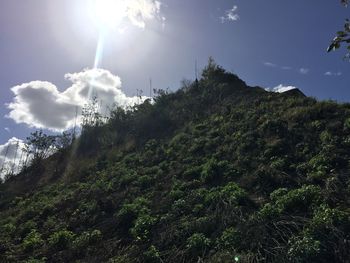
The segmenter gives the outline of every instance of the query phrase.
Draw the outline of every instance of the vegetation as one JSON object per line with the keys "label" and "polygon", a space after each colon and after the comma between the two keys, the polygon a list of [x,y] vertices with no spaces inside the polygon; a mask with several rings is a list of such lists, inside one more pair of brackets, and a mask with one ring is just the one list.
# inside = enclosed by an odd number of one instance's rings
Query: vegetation
{"label": "vegetation", "polygon": [[[345,45],[347,50],[347,55],[346,53],[345,58],[350,59],[350,20],[347,18],[345,21],[343,29],[337,32],[337,34],[332,41],[330,45],[327,50],[328,52],[333,51],[338,49],[343,45]],[[345,6],[346,7],[348,7],[349,1],[350,0],[341,0],[341,4]]]}
{"label": "vegetation", "polygon": [[115,109],[107,123],[87,124],[80,135],[63,153],[57,153],[41,162],[41,169],[35,169],[35,164],[0,186],[0,262],[218,262],[347,262],[350,257],[350,180],[349,176],[350,142],[350,105],[326,101],[319,102],[300,93],[287,92],[281,94],[268,92],[258,87],[249,87],[235,75],[227,72],[210,60],[199,81],[191,83],[174,93],[160,92],[153,102],[147,101],[131,110]]}

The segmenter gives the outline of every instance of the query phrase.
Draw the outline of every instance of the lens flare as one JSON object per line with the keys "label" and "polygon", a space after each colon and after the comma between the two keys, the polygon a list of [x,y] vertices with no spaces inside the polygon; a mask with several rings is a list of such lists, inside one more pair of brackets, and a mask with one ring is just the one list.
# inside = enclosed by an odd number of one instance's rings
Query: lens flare
{"label": "lens flare", "polygon": [[100,32],[99,39],[97,45],[95,57],[94,64],[94,68],[98,68],[101,63],[103,55],[105,39],[105,34],[104,32]]}
{"label": "lens flare", "polygon": [[97,27],[101,30],[114,29],[118,27],[123,20],[127,15],[127,5],[125,0],[93,0],[90,4],[90,12],[91,16]]}

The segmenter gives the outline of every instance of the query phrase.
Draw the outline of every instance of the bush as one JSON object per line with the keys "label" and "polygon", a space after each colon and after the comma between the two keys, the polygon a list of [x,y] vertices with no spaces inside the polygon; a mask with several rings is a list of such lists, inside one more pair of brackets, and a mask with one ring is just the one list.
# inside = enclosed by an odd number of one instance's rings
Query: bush
{"label": "bush", "polygon": [[241,239],[240,233],[235,228],[231,227],[226,229],[225,229],[222,234],[218,241],[218,244],[221,249],[233,250],[239,246]]}
{"label": "bush", "polygon": [[189,205],[187,201],[186,203],[186,200],[181,198],[175,201],[174,202],[172,206],[172,212],[176,215],[181,215],[187,213],[188,209],[189,211]]}
{"label": "bush", "polygon": [[143,241],[148,240],[151,230],[151,229],[156,222],[157,221],[156,218],[146,214],[147,215],[142,215],[138,217],[133,228],[131,228],[131,233],[134,238],[139,241]]}
{"label": "bush", "polygon": [[147,175],[143,175],[145,176],[140,176],[137,180],[138,185],[144,190],[150,187],[154,184],[155,180],[155,177],[153,176]]}
{"label": "bush", "polygon": [[36,222],[32,220],[29,220],[24,223],[18,226],[17,231],[22,238],[23,238],[29,234],[32,230],[33,229],[37,229],[37,222]]}
{"label": "bush", "polygon": [[313,218],[308,225],[305,231],[313,237],[320,241],[322,248],[324,257],[328,257],[330,259],[334,258],[334,253],[339,254],[340,257],[347,258],[349,257],[349,252],[348,245],[343,241],[348,239],[348,234],[350,231],[349,211],[344,211],[340,208],[331,208],[323,204],[314,214]]}
{"label": "bush", "polygon": [[26,263],[43,263],[47,262],[47,258],[44,257],[40,259],[36,259],[31,257],[31,258],[28,259],[23,262]]}
{"label": "bush", "polygon": [[285,189],[279,189],[272,193],[271,196],[274,200],[273,201],[280,213],[285,212],[293,212],[291,213],[300,212],[305,212],[310,210],[321,202],[321,190],[319,187],[311,185],[305,185],[301,187],[301,188],[289,191],[290,192],[285,192]]}
{"label": "bush", "polygon": [[150,212],[148,208],[150,201],[142,197],[140,197],[135,199],[133,203],[125,204],[124,204],[120,210],[115,216],[121,225],[127,229],[128,229],[132,226],[134,221],[137,219],[138,215],[142,214],[146,214]]}
{"label": "bush", "polygon": [[186,170],[185,170],[183,174],[185,179],[191,180],[196,179],[200,177],[202,168],[199,166],[193,166],[195,167],[191,167]]}
{"label": "bush", "polygon": [[320,241],[314,239],[310,236],[306,235],[302,236],[299,236],[291,238],[288,242],[289,248],[287,253],[290,260],[294,262],[314,262],[318,261],[316,259],[319,254],[321,250],[320,245]]}
{"label": "bush", "polygon": [[346,130],[350,130],[350,118],[347,118],[344,122],[344,129]]}
{"label": "bush", "polygon": [[216,206],[222,204],[226,207],[235,207],[239,205],[242,205],[248,198],[247,193],[235,183],[231,182],[229,183],[223,187],[219,187],[213,188],[209,191],[209,193],[205,195],[205,202],[207,205]]}
{"label": "bush", "polygon": [[311,185],[308,186],[304,185],[303,187],[289,191],[285,188],[280,188],[271,193],[270,196],[271,202],[264,205],[257,214],[260,219],[270,220],[274,219],[282,214],[290,214],[310,212],[320,204],[322,200],[321,190],[319,187]]}
{"label": "bush", "polygon": [[153,245],[151,246],[150,246],[148,250],[145,251],[143,255],[144,255],[144,262],[149,263],[163,262],[162,261],[160,255],[160,253],[158,249]]}
{"label": "bush", "polygon": [[326,229],[331,229],[335,227],[349,227],[349,214],[339,209],[333,209],[323,204],[320,207],[315,213],[310,225],[312,229],[320,231],[324,231]]}
{"label": "bush", "polygon": [[205,235],[201,233],[196,233],[187,239],[187,243],[186,247],[190,250],[193,255],[201,255],[205,254],[205,253],[210,246],[211,245],[211,241],[209,238],[205,237]]}
{"label": "bush", "polygon": [[94,230],[91,232],[83,232],[81,235],[77,236],[73,242],[73,247],[78,250],[86,248],[88,246],[93,245],[97,243],[101,240],[102,240],[102,234],[100,230]]}
{"label": "bush", "polygon": [[3,234],[4,232],[5,236],[10,236],[16,231],[16,227],[15,225],[11,223],[8,223],[4,225],[0,228]]}
{"label": "bush", "polygon": [[66,230],[62,230],[52,234],[48,239],[49,244],[52,248],[60,250],[63,250],[69,248],[73,241],[75,236],[73,232]]}
{"label": "bush", "polygon": [[219,181],[223,178],[224,173],[225,163],[223,162],[218,162],[218,161],[214,159],[211,159],[203,165],[201,175],[202,180],[207,183],[215,183]]}
{"label": "bush", "polygon": [[28,252],[29,252],[43,245],[44,242],[42,238],[40,233],[33,229],[24,239],[22,244],[25,251]]}

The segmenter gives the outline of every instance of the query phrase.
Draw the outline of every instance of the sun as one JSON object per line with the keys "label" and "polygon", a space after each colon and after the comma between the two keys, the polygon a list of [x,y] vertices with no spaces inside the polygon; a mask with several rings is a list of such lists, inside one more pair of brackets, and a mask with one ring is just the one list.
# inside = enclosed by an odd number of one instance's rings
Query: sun
{"label": "sun", "polygon": [[96,26],[101,30],[105,30],[114,29],[118,27],[121,23],[126,16],[127,18],[127,5],[125,0],[91,0],[89,7],[89,12]]}

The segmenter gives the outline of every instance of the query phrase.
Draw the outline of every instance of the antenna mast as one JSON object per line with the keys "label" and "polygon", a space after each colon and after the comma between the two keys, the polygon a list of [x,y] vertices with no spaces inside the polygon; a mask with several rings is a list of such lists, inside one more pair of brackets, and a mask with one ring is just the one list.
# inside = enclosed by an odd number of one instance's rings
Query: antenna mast
{"label": "antenna mast", "polygon": [[196,76],[195,83],[196,87],[198,87],[198,67],[197,58],[195,61],[195,78]]}
{"label": "antenna mast", "polygon": [[152,98],[152,78],[150,78],[150,98]]}

